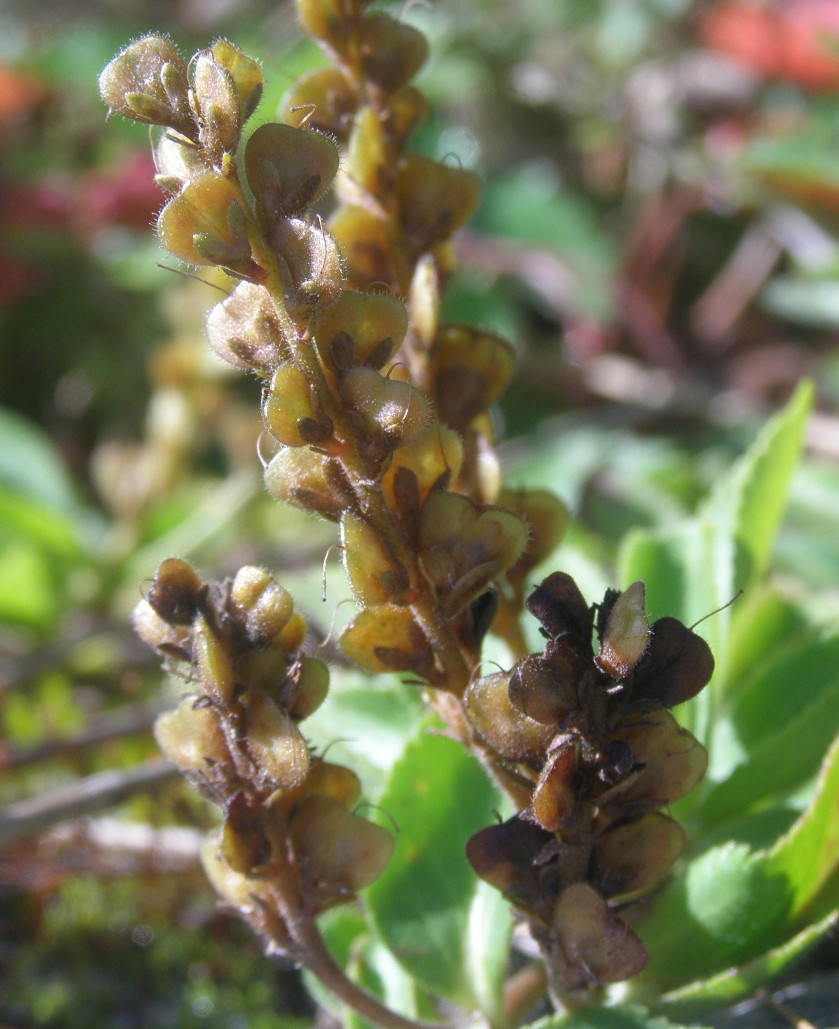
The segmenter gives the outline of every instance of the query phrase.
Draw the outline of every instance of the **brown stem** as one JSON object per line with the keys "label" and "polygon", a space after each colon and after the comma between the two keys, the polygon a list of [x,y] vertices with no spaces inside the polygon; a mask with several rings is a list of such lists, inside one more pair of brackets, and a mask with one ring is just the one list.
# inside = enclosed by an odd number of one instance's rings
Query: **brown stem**
{"label": "brown stem", "polygon": [[547,992],[547,976],[544,964],[540,962],[533,962],[511,976],[504,985],[502,1002],[505,1021],[508,1026],[516,1026],[528,1015],[539,1002],[545,999]]}
{"label": "brown stem", "polygon": [[275,856],[267,876],[272,883],[277,912],[282,920],[282,929],[294,946],[293,957],[316,976],[335,996],[363,1018],[385,1029],[454,1029],[453,1025],[440,1022],[426,1022],[405,1017],[393,1011],[372,995],[352,981],[335,961],[327,948],[314,917],[307,908],[301,892],[299,880],[288,858],[284,855],[285,847],[278,831],[274,850]]}
{"label": "brown stem", "polygon": [[451,1025],[447,1023],[416,1020],[400,1015],[384,1005],[375,997],[350,980],[331,956],[313,919],[305,918],[288,927],[295,942],[301,948],[301,961],[332,993],[365,1019],[387,1029],[452,1029]]}

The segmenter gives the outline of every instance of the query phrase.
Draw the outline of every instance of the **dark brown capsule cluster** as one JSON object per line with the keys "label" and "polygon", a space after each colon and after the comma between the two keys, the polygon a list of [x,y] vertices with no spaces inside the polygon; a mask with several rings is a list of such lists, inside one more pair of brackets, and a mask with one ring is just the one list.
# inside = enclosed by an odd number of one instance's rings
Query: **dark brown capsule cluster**
{"label": "dark brown capsule cluster", "polygon": [[217,891],[279,949],[290,949],[289,937],[281,917],[290,887],[297,893],[292,907],[311,915],[348,900],[380,874],[389,858],[394,843],[389,833],[353,812],[361,790],[356,774],[312,754],[298,724],[315,711],[327,694],[329,676],[325,664],[300,653],[306,622],[294,611],[290,595],[259,567],[242,567],[232,581],[205,584],[185,561],[170,558],[161,564],[133,618],[138,633],[168,660],[182,666],[194,687],[176,709],[159,717],[154,730],[160,746],[198,790],[222,808],[223,820],[219,837],[212,840],[205,854],[205,865]]}
{"label": "dark brown capsule cluster", "polygon": [[683,850],[685,839],[681,826],[660,810],[694,789],[704,774],[708,757],[700,742],[678,725],[668,709],[697,694],[711,678],[714,662],[706,642],[673,617],[647,624],[643,583],[635,583],[622,593],[609,590],[600,606],[589,608],[571,577],[558,571],[546,579],[528,599],[527,607],[539,620],[547,640],[544,653],[523,658],[509,674],[496,674],[475,682],[467,692],[467,710],[476,732],[503,758],[527,786],[530,803],[511,820],[479,831],[468,843],[468,857],[478,874],[496,886],[526,917],[559,990],[568,991],[629,978],[646,964],[645,948],[625,920],[626,909],[661,881]]}

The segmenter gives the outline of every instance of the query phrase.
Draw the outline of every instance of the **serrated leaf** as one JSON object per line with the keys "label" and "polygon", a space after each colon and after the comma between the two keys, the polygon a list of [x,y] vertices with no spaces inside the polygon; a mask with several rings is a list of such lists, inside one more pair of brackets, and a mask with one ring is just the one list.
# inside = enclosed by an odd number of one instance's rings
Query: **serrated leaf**
{"label": "serrated leaf", "polygon": [[790,909],[788,919],[793,925],[805,909],[817,899],[821,891],[831,884],[836,885],[839,874],[839,810],[836,805],[839,794],[839,737],[837,737],[824,760],[814,796],[808,808],[791,828],[770,851],[767,864],[768,873],[786,876],[790,892]]}
{"label": "serrated leaf", "polygon": [[650,917],[643,925],[641,935],[650,956],[650,964],[642,975],[645,981],[654,983],[656,988],[672,988],[719,971],[732,963],[751,960],[773,943],[786,918],[789,906],[788,886],[785,876],[769,868],[766,852],[753,850],[741,844],[727,843],[708,850],[690,863],[679,878],[671,881],[660,896]]}
{"label": "serrated leaf", "polygon": [[819,922],[810,926],[780,946],[770,950],[753,961],[732,967],[713,976],[699,980],[663,996],[659,1006],[666,1014],[680,1018],[693,1019],[718,1008],[723,1004],[729,1005],[749,996],[798,959],[836,924],[837,915],[833,914]]}
{"label": "serrated leaf", "polygon": [[376,931],[408,972],[429,990],[472,1009],[479,1003],[470,977],[469,938],[468,933],[469,915],[477,881],[465,858],[465,843],[475,831],[491,822],[499,798],[477,761],[453,740],[425,732],[411,741],[392,771],[379,805],[395,820],[399,828],[396,851],[386,871],[367,891],[367,900]]}
{"label": "serrated leaf", "polygon": [[786,407],[768,422],[748,451],[714,492],[706,513],[715,522],[718,536],[722,541],[729,532],[735,545],[734,564],[731,574],[734,588],[748,589],[766,570],[775,538],[786,506],[789,484],[799,458],[805,425],[812,406],[813,388],[811,383],[805,382],[799,385]]}

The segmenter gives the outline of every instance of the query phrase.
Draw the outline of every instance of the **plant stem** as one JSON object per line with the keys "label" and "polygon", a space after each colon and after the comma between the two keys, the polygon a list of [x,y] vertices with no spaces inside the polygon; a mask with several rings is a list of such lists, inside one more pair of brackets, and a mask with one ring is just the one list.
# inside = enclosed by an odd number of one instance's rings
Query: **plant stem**
{"label": "plant stem", "polygon": [[311,972],[339,999],[361,1017],[385,1029],[455,1029],[451,1023],[427,1022],[406,1017],[395,1012],[350,979],[332,957],[319,930],[316,920],[307,909],[299,887],[299,881],[287,858],[280,856],[283,850],[275,849],[275,858],[267,875],[272,884],[277,911],[281,918],[283,929],[294,945],[295,951],[292,956]]}

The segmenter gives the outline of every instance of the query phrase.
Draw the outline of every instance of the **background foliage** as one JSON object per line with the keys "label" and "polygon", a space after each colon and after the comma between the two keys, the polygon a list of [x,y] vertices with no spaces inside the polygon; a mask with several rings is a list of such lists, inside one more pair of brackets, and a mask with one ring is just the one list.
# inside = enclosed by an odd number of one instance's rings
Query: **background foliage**
{"label": "background foliage", "polygon": [[[712,688],[683,717],[710,748],[712,765],[704,788],[678,805],[695,843],[683,872],[666,888],[642,934],[654,960],[627,998],[678,1021],[727,1026],[725,1008],[772,974],[807,979],[816,1012],[837,952],[829,934],[806,965],[789,964],[829,930],[839,891],[834,808],[839,762],[833,741],[839,721],[839,419],[836,132],[839,115],[839,67],[828,49],[802,60],[800,47],[839,33],[839,4],[794,0],[773,23],[766,7],[667,0],[441,1],[406,13],[429,36],[433,55],[419,82],[435,109],[416,143],[427,154],[478,168],[486,183],[481,209],[458,243],[461,266],[445,315],[505,333],[519,348],[519,373],[497,416],[509,484],[555,488],[576,512],[571,535],[550,565],[572,572],[588,597],[645,578],[651,612],[695,621],[744,589],[736,605],[702,624],[719,662]],[[222,34],[265,61],[269,90],[256,119],[268,120],[291,79],[321,60],[297,31],[290,3],[8,4],[0,15],[0,606],[2,757],[0,843],[0,1019],[12,1026],[289,1026],[312,1015],[297,977],[261,960],[255,943],[217,910],[197,865],[196,832],[210,820],[205,806],[164,776],[111,811],[94,799],[88,822],[59,824],[44,835],[18,834],[26,798],[51,797],[58,813],[97,772],[122,775],[155,759],[149,728],[167,685],[126,624],[140,581],[173,552],[218,576],[250,561],[275,569],[322,639],[348,619],[341,573],[327,564],[325,605],[320,570],[332,528],[277,508],[260,489],[258,387],[211,362],[202,343],[203,319],[216,291],[165,270],[148,226],[161,201],[135,127],[105,123],[95,86],[97,72],[127,39],[151,28],[166,30],[189,52]],[[328,924],[329,941],[361,979],[407,1013],[428,1014],[428,991],[498,1017],[510,922],[505,904],[470,878],[461,845],[500,803],[465,755],[418,728],[421,710],[411,687],[367,680],[345,667],[313,731],[362,774],[366,795],[399,823],[400,852],[369,895],[369,918],[342,910]],[[626,1008],[572,1018],[567,1026],[661,1026]],[[775,47],[743,52],[742,40],[774,30]]]}

